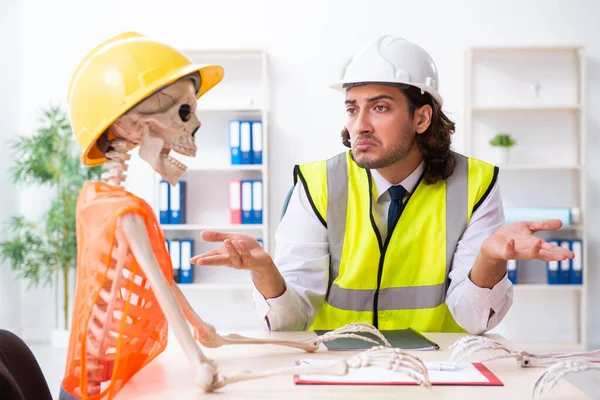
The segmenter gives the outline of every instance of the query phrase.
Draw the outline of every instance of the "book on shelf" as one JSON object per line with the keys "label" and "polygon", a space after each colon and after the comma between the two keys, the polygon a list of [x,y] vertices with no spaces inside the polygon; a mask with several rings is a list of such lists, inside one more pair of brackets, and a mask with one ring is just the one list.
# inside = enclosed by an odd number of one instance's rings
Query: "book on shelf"
{"label": "book on shelf", "polygon": [[194,239],[190,238],[183,238],[181,239],[166,239],[166,245],[169,252],[174,273],[174,282],[181,284],[190,284],[194,282],[194,273],[193,264],[189,261],[194,254]]}
{"label": "book on shelf", "polygon": [[165,180],[161,180],[159,183],[159,199],[158,197],[159,220],[160,224],[185,224],[187,219],[186,212],[187,182],[182,180],[178,181],[176,185],[172,186]]}
{"label": "book on shelf", "polygon": [[584,266],[583,259],[583,246],[582,239],[578,238],[567,238],[563,239],[557,238],[553,238],[547,242],[556,245],[572,251],[574,254],[574,259],[569,259],[546,262],[547,272],[547,283],[551,285],[563,285],[567,284],[572,285],[581,285],[583,282],[583,270]]}
{"label": "book on shelf", "polygon": [[231,120],[229,123],[229,133],[230,161],[232,165],[258,164],[262,164],[263,158],[263,123],[259,120]]}
{"label": "book on shelf", "polygon": [[230,220],[231,224],[263,224],[263,182],[260,180],[230,180]]}

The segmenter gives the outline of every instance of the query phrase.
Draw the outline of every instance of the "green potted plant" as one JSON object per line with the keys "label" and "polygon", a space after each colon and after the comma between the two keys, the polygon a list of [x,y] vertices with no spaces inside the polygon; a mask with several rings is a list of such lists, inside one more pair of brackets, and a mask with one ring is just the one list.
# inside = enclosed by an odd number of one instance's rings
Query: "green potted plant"
{"label": "green potted plant", "polygon": [[[35,185],[50,188],[54,195],[45,201],[50,205],[39,221],[31,221],[20,215],[12,216],[5,230],[8,234],[9,239],[0,243],[0,259],[8,263],[19,278],[28,281],[28,288],[40,285],[54,284],[55,294],[55,329],[52,334],[53,345],[63,345],[68,335],[70,321],[69,308],[70,289],[74,283],[69,278],[71,272],[75,270],[77,258],[75,217],[76,213],[76,204],[80,189],[86,180],[97,180],[100,176],[102,167],[87,168],[82,165],[66,113],[59,107],[51,106],[43,112],[39,127],[33,136],[19,136],[11,144],[11,158],[14,163],[8,172],[15,185]],[[63,296],[62,320],[58,309],[59,295]],[[57,284],[62,281],[61,287]]]}
{"label": "green potted plant", "polygon": [[505,132],[499,132],[489,142],[493,149],[495,149],[495,153],[494,162],[500,165],[504,164],[508,164],[509,158],[510,149],[516,144],[516,140],[512,138],[510,134]]}

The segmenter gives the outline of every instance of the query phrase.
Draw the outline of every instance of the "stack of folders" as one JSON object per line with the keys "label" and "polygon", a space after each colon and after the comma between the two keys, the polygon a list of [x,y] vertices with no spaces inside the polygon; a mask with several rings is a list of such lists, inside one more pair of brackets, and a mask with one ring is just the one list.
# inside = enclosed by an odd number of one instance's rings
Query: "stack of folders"
{"label": "stack of folders", "polygon": [[159,216],[160,224],[186,224],[186,181],[179,181],[175,186],[171,186],[166,180],[161,180],[159,184]]}
{"label": "stack of folders", "polygon": [[235,165],[242,164],[262,164],[263,144],[263,136],[262,121],[233,120],[229,122],[229,132],[231,156],[231,164]]}
{"label": "stack of folders", "polygon": [[166,245],[169,252],[174,273],[174,282],[182,284],[190,284],[194,282],[193,266],[190,260],[194,253],[193,247],[194,241],[190,238],[183,239],[178,239],[166,240]]}
{"label": "stack of folders", "polygon": [[582,239],[553,239],[546,242],[571,250],[574,254],[574,259],[569,259],[558,261],[551,261],[547,262],[547,270],[548,284],[582,284],[583,276],[583,260]]}
{"label": "stack of folders", "polygon": [[[547,284],[582,284],[583,274],[582,239],[551,239],[546,242],[574,251],[573,252],[575,256],[573,260],[569,259],[557,261],[552,261],[546,262],[547,270]],[[513,284],[517,284],[517,260],[509,260],[507,263],[507,277]]]}
{"label": "stack of folders", "polygon": [[262,180],[230,180],[230,220],[231,224],[263,224],[263,184]]}

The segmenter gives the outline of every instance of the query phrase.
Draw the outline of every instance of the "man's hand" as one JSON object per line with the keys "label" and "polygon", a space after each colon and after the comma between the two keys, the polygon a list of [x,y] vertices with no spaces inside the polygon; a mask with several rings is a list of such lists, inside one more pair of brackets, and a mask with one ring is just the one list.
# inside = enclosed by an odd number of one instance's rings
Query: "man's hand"
{"label": "man's hand", "polygon": [[533,234],[540,231],[553,231],[561,228],[562,224],[560,220],[553,219],[537,222],[517,222],[504,225],[483,242],[477,259],[470,273],[470,277],[473,283],[480,287],[491,288],[503,278],[506,273],[506,260],[527,260],[538,259],[543,261],[564,260],[568,258],[574,258],[574,253],[569,250],[546,242]]}
{"label": "man's hand", "polygon": [[204,231],[200,234],[202,239],[209,242],[223,242],[224,245],[218,249],[191,257],[191,262],[198,265],[213,266],[226,266],[237,269],[258,270],[274,267],[273,261],[269,255],[257,241],[257,240],[250,236],[242,234],[230,233],[224,233],[212,231]]}
{"label": "man's hand", "polygon": [[266,299],[281,296],[285,291],[285,283],[271,257],[255,239],[248,235],[233,233],[224,233],[212,231],[204,231],[200,234],[202,239],[209,242],[223,242],[223,246],[218,249],[197,255],[191,258],[192,263],[202,266],[226,266],[231,268],[249,270],[251,271],[253,281],[256,287]]}
{"label": "man's hand", "polygon": [[536,237],[534,233],[540,231],[553,231],[559,229],[562,225],[561,220],[547,220],[538,222],[517,222],[505,225],[498,229],[495,233],[485,240],[480,250],[489,258],[497,260],[523,260],[538,259],[544,261],[564,260],[568,258],[574,258],[574,253],[568,250],[553,244],[548,243],[541,239]]}

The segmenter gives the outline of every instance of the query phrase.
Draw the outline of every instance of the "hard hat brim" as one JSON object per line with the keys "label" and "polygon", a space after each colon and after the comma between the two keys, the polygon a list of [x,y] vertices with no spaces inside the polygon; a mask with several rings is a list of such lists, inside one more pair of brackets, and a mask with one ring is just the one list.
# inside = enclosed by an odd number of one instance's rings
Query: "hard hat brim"
{"label": "hard hat brim", "polygon": [[346,83],[342,81],[338,81],[340,82],[336,82],[329,85],[329,87],[335,90],[345,93],[346,91],[343,87],[343,85]]}
{"label": "hard hat brim", "polygon": [[[435,101],[442,107],[443,103],[443,99],[440,94],[436,91],[427,86],[418,84],[402,82],[393,82],[369,81],[359,82],[362,84],[374,84],[387,85],[394,84],[410,86],[416,87],[430,94]],[[344,85],[352,83],[359,83],[357,82],[353,82],[339,81],[329,85],[329,87],[333,89],[341,92],[345,94],[347,90],[344,87]]]}
{"label": "hard hat brim", "polygon": [[81,162],[87,166],[95,166],[100,165],[107,161],[103,154],[97,146],[96,141],[115,121],[136,105],[160,89],[167,86],[188,75],[196,72],[200,74],[201,79],[196,98],[198,99],[205,94],[222,80],[224,73],[222,66],[212,65],[204,65],[192,64],[181,68],[168,75],[154,82],[145,89],[145,93],[139,93],[139,100],[132,105],[129,105],[118,113],[113,119],[107,119],[98,134],[90,144],[83,152],[81,158]]}

